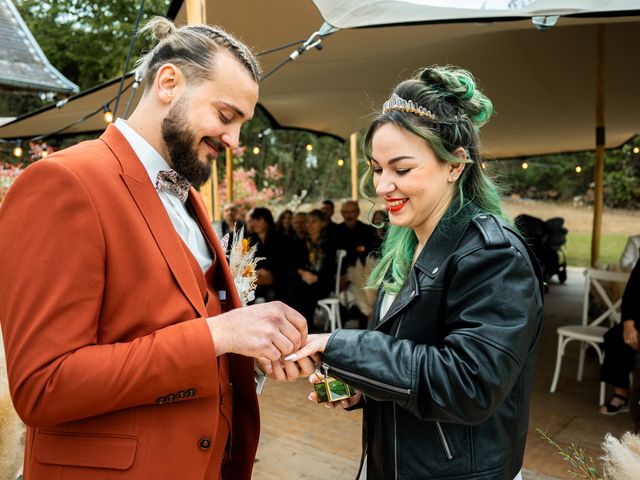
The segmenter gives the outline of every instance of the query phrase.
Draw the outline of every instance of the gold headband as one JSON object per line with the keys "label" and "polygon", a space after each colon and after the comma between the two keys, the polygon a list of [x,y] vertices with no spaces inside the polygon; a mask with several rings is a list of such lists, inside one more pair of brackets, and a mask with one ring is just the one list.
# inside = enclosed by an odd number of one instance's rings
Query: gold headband
{"label": "gold headband", "polygon": [[428,119],[434,122],[438,121],[436,116],[432,112],[410,100],[408,101],[400,97],[395,93],[383,104],[382,113],[386,113],[395,110],[414,114]]}

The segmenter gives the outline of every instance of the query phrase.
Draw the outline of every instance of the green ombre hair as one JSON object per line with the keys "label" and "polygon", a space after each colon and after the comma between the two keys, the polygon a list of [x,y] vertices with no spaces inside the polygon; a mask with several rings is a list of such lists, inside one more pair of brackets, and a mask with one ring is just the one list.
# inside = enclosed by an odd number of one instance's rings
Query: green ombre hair
{"label": "green ombre hair", "polygon": [[[491,117],[494,111],[492,103],[477,87],[475,80],[470,72],[456,66],[432,66],[420,70],[411,78],[402,82],[395,87],[392,93],[434,114],[436,119],[410,112],[397,110],[387,110],[377,115],[365,134],[364,150],[368,165],[360,183],[360,190],[363,196],[373,202],[371,190],[373,173],[372,159],[372,138],[379,127],[390,123],[423,139],[431,148],[441,162],[460,163],[460,158],[452,152],[461,147],[466,151],[466,165],[456,184],[456,192],[447,214],[454,218],[468,202],[477,205],[482,211],[505,218],[500,203],[499,188],[486,176],[479,152],[479,130]],[[367,286],[371,288],[382,287],[386,293],[398,293],[411,269],[414,252],[418,241],[412,228],[390,225],[382,245],[380,260],[370,275]],[[458,221],[469,221],[459,217]]]}

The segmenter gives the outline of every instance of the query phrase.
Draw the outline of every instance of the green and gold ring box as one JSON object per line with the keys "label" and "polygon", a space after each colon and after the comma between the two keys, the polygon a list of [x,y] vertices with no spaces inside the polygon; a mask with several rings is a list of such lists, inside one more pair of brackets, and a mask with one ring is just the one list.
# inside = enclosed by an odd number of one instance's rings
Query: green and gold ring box
{"label": "green and gold ring box", "polygon": [[315,391],[317,395],[317,403],[336,402],[351,397],[356,393],[350,386],[332,377],[326,376],[324,379],[314,384]]}

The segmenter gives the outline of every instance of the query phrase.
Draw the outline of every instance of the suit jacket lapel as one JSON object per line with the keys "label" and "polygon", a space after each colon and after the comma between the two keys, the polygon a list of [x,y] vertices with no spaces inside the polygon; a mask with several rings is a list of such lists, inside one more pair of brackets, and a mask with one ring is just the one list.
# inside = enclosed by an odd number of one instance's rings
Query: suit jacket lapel
{"label": "suit jacket lapel", "polygon": [[176,281],[185,295],[199,314],[204,317],[208,316],[205,304],[193,273],[191,265],[181,244],[181,240],[174,228],[159,197],[152,184],[144,167],[117,128],[111,124],[100,138],[112,151],[122,166],[121,176],[150,230]]}

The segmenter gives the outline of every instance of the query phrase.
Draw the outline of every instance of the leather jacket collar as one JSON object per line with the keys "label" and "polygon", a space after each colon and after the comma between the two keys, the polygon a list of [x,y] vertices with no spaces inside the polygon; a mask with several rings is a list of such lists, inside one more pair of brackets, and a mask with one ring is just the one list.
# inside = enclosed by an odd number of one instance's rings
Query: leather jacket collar
{"label": "leather jacket collar", "polygon": [[373,317],[376,331],[380,329],[385,325],[411,302],[418,294],[418,270],[433,279],[437,274],[442,264],[457,248],[472,218],[481,211],[473,202],[467,202],[460,208],[458,202],[454,200],[447,210],[421,252],[401,289],[398,293],[395,300],[384,317],[378,321],[382,297],[383,293],[379,293],[376,303]]}

